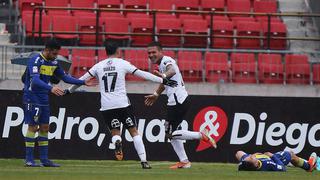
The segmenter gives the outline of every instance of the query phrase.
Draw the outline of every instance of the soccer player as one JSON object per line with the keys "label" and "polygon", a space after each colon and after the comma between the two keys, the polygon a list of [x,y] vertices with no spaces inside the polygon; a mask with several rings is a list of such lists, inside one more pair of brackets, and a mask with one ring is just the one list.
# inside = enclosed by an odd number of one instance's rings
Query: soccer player
{"label": "soccer player", "polygon": [[171,169],[184,168],[191,168],[191,162],[189,161],[183,145],[183,140],[203,140],[209,143],[216,148],[216,144],[214,139],[209,135],[207,130],[205,128],[204,132],[198,132],[185,130],[181,130],[181,126],[180,125],[183,120],[185,115],[188,110],[189,104],[189,100],[187,91],[186,91],[182,76],[178,67],[175,60],[168,56],[164,56],[162,50],[161,44],[158,42],[153,42],[148,45],[147,49],[149,58],[153,64],[159,65],[159,71],[155,70],[154,73],[161,77],[165,78],[169,78],[174,80],[178,82],[177,87],[172,87],[161,84],[153,94],[145,96],[145,104],[148,106],[152,106],[156,101],[161,93],[165,90],[168,98],[167,109],[167,116],[165,124],[166,132],[166,136],[171,139],[171,143],[180,161],[170,167]]}
{"label": "soccer player", "polygon": [[308,161],[300,157],[299,157],[291,151],[281,151],[274,154],[273,154],[269,152],[265,152],[264,154],[270,157],[273,155],[277,156],[280,161],[282,161],[284,165],[288,165],[290,161],[292,165],[296,167],[299,167],[309,172],[311,172],[315,169],[316,165],[317,158],[317,154],[314,152],[310,155]]}
{"label": "soccer player", "polygon": [[[49,83],[50,79],[54,76],[61,78],[66,83],[82,85],[94,85],[94,82],[87,80],[85,81],[77,79],[65,74],[61,67],[60,67],[56,58],[60,49],[60,45],[54,40],[49,40],[46,44],[44,50],[36,56],[32,58],[30,58],[28,62],[24,79],[23,97],[24,111],[25,114],[23,123],[28,124],[28,128],[25,139],[25,149],[26,153],[25,165],[28,167],[37,167],[41,166],[52,167],[59,167],[60,165],[52,162],[48,158],[48,140],[49,122],[50,110],[48,93],[50,92],[57,96],[61,96],[64,95],[64,91],[58,87],[54,86]],[[34,160],[34,149],[36,140],[38,142],[40,157],[40,164],[37,164]],[[35,137],[36,132],[38,132],[38,138]]]}
{"label": "soccer player", "polygon": [[[86,79],[90,77],[96,77],[98,80],[100,85],[101,103],[101,108],[100,110],[104,118],[108,125],[108,127],[111,132],[112,137],[111,141],[115,147],[115,155],[118,160],[122,160],[123,156],[121,143],[122,139],[120,135],[121,122],[129,132],[133,139],[134,146],[141,161],[142,169],[151,169],[151,166],[147,163],[145,147],[141,137],[138,132],[136,126],[136,121],[131,104],[126,93],[125,80],[125,75],[129,73],[151,81],[164,84],[170,86],[176,86],[178,82],[158,77],[152,74],[138,69],[125,60],[121,59],[121,51],[116,43],[111,42],[106,44],[106,51],[108,55],[108,58],[96,64],[84,75],[79,79]],[[72,93],[80,86],[71,86],[68,90]]]}
{"label": "soccer player", "polygon": [[286,171],[285,167],[290,161],[294,166],[299,167],[307,171],[311,172],[314,170],[316,163],[317,156],[316,153],[312,153],[310,156],[308,161],[305,160],[297,156],[291,151],[281,151],[274,154],[267,152],[263,154],[262,153],[248,154],[242,151],[237,151],[236,156],[237,160],[240,162],[238,168],[239,171]]}
{"label": "soccer player", "polygon": [[240,171],[286,171],[286,167],[283,163],[278,157],[274,155],[270,157],[262,153],[248,154],[242,151],[238,151],[236,154],[236,157],[239,162],[238,169]]}

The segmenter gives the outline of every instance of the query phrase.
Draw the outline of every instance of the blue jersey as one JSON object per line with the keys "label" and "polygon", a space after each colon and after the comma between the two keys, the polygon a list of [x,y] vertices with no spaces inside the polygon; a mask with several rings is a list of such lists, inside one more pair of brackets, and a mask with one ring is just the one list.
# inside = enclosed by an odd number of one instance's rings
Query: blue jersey
{"label": "blue jersey", "polygon": [[286,171],[286,169],[284,165],[276,156],[272,156],[271,158],[267,156],[262,154],[255,155],[259,162],[259,168],[256,170],[261,171]]}
{"label": "blue jersey", "polygon": [[49,83],[50,80],[54,75],[62,79],[63,81],[74,84],[83,85],[84,81],[76,79],[66,75],[62,69],[59,65],[57,60],[48,60],[40,53],[38,55],[29,59],[27,66],[25,78],[24,83],[24,89],[23,102],[26,103],[37,104],[35,105],[45,106],[49,105],[48,93],[51,91],[52,87]]}

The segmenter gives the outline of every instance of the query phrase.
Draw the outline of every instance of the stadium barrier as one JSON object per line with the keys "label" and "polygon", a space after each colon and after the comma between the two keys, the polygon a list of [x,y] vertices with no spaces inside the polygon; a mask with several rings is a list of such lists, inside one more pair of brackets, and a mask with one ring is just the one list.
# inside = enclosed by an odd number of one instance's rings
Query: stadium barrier
{"label": "stadium barrier", "polygon": [[[217,142],[218,148],[214,149],[204,142],[188,141],[185,146],[191,161],[208,162],[236,162],[234,154],[239,150],[243,150],[247,152],[262,152],[269,151],[273,152],[291,149],[300,156],[307,158],[311,152],[319,150],[320,144],[319,134],[320,128],[318,107],[320,102],[319,98],[270,97],[209,96],[190,96],[192,105],[182,125],[182,129],[186,129],[198,131],[207,128],[212,136]],[[77,93],[64,97],[51,97],[50,138],[50,148],[49,157],[57,159],[95,159],[99,160],[114,159],[112,150],[108,149],[110,141],[110,135],[99,111],[100,93]],[[166,96],[160,96],[159,101],[153,107],[147,108],[144,104],[144,94],[130,94],[129,96],[133,105],[138,124],[138,129],[144,140],[146,147],[148,159],[164,161],[177,161],[176,157],[169,142],[165,138],[164,125]],[[24,140],[23,136],[26,132],[26,127],[23,123],[24,113],[22,107],[22,92],[14,90],[0,90],[0,158],[24,158]],[[124,160],[138,160],[128,131],[122,131],[124,146]]]}
{"label": "stadium barrier", "polygon": [[[99,35],[127,35],[144,36],[148,36],[152,35],[153,39],[157,36],[166,36],[189,37],[206,37],[212,39],[212,38],[243,39],[256,39],[265,40],[266,44],[265,48],[270,50],[270,40],[289,40],[312,41],[320,41],[320,37],[279,37],[271,36],[271,23],[272,17],[310,17],[319,18],[320,14],[312,13],[313,14],[302,12],[293,12],[271,13],[255,13],[235,12],[213,11],[203,11],[169,10],[158,10],[136,9],[127,9],[105,8],[82,8],[60,7],[36,6],[33,8],[32,27],[32,39],[34,39],[37,32],[40,39],[42,38],[41,34],[96,34],[96,46],[99,46]],[[130,32],[126,33],[112,32],[101,32],[100,28],[96,28],[96,32],[89,32],[67,31],[46,31],[42,30],[42,15],[45,10],[70,10],[95,12],[96,16],[96,27],[99,27],[100,19],[99,13],[104,12],[127,12],[148,13],[152,14],[153,28],[153,33],[134,33]],[[157,14],[163,14],[168,14],[172,13],[181,14],[191,14],[210,15],[210,33],[206,34],[189,34],[185,33],[177,34],[172,33],[168,34],[161,34],[156,32],[156,18]],[[266,16],[268,24],[266,35],[260,36],[250,36],[250,34],[246,36],[231,35],[215,35],[213,32],[214,15],[242,16]],[[35,16],[37,11],[39,11],[39,31],[35,31]],[[213,43],[210,40],[209,43]]]}

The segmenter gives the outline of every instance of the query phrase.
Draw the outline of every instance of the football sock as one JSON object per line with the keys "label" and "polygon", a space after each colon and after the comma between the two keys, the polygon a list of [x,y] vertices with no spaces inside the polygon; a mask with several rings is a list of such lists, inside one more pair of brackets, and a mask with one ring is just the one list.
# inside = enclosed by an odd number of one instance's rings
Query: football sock
{"label": "football sock", "polygon": [[144,144],[142,140],[142,137],[139,135],[137,135],[133,137],[133,140],[134,146],[136,150],[141,161],[141,162],[145,162],[147,161],[146,158],[146,153]]}
{"label": "football sock", "polygon": [[32,132],[28,130],[25,137],[25,144],[26,150],[25,148],[26,153],[25,156],[27,157],[25,157],[27,162],[29,161],[33,161],[34,159],[34,155],[35,139],[35,132]]}
{"label": "football sock", "polygon": [[39,134],[38,139],[38,143],[40,156],[40,160],[43,161],[48,159],[48,132],[46,132],[40,131]]}
{"label": "football sock", "polygon": [[191,131],[185,130],[177,130],[172,133],[172,138],[175,139],[186,140],[190,140],[201,139],[202,136],[200,132]]}
{"label": "football sock", "polygon": [[117,135],[112,136],[112,139],[111,140],[114,145],[116,141],[119,140],[121,143],[122,141],[122,140],[121,136]]}
{"label": "football sock", "polygon": [[172,145],[174,150],[176,153],[181,163],[182,162],[189,162],[189,161],[184,148],[183,141],[178,139],[172,139],[171,142]]}
{"label": "football sock", "polygon": [[299,160],[297,164],[297,166],[303,168],[301,169],[309,170],[310,168],[310,166],[307,161],[301,158],[299,158]]}

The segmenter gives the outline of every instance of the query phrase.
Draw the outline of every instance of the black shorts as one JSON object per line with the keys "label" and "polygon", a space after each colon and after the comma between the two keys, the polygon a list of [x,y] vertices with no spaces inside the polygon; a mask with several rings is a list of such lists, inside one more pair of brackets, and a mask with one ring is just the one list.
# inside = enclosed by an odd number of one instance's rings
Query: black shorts
{"label": "black shorts", "polygon": [[102,111],[101,112],[106,123],[107,123],[109,130],[116,129],[120,130],[121,123],[123,124],[126,129],[133,127],[136,127],[136,120],[134,115],[132,106],[130,104],[130,106],[123,108],[114,109]]}
{"label": "black shorts", "polygon": [[188,96],[182,104],[181,104],[176,101],[176,105],[172,106],[167,106],[167,117],[166,122],[167,120],[166,131],[169,135],[170,134],[174,131],[182,128],[179,126],[181,123],[185,118],[187,111],[188,111],[190,102],[189,98]]}

